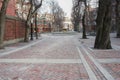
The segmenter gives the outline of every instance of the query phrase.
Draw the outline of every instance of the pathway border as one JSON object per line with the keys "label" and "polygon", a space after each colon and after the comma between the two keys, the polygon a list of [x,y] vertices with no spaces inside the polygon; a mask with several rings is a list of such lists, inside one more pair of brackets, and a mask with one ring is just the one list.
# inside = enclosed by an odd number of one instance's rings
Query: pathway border
{"label": "pathway border", "polygon": [[105,77],[107,80],[115,80],[111,75],[111,74],[107,72],[107,70],[100,65],[89,53],[87,50],[87,49],[84,48],[82,44],[81,47],[85,52],[92,61],[102,73]]}
{"label": "pathway border", "polygon": [[85,59],[82,53],[78,47],[77,48],[77,49],[79,53],[79,55],[84,66],[87,72],[90,79],[91,80],[98,80],[94,73]]}
{"label": "pathway border", "polygon": [[42,64],[46,63],[55,64],[81,64],[82,63],[80,59],[0,59],[0,63],[31,63],[35,64],[39,63]]}
{"label": "pathway border", "polygon": [[41,40],[39,40],[39,41],[31,43],[27,45],[21,47],[14,50],[9,51],[1,53],[0,52],[0,57],[4,56],[5,55],[6,55],[19,51],[27,48],[39,43]]}

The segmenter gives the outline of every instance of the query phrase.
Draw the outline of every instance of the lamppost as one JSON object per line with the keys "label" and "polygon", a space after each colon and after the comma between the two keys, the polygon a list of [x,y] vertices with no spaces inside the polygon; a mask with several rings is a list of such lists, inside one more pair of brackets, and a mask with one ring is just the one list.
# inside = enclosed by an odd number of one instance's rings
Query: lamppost
{"label": "lamppost", "polygon": [[31,20],[31,36],[30,40],[33,40],[33,17]]}

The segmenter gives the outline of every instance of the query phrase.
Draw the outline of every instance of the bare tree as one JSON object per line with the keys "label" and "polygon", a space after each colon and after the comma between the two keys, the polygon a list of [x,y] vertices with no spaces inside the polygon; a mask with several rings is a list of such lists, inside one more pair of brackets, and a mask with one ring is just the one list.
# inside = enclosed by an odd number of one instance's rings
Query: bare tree
{"label": "bare tree", "polygon": [[[32,28],[32,26],[31,22],[32,24],[31,20],[35,15],[36,14],[38,10],[42,5],[43,0],[21,0],[19,1],[21,6],[21,11],[19,11],[18,16],[26,21],[25,35],[24,41],[27,42],[29,41],[29,38],[30,28]],[[28,7],[25,7],[26,6]],[[32,30],[31,29],[31,31],[32,31]],[[32,38],[31,37],[31,39],[32,39]]]}
{"label": "bare tree", "polygon": [[111,12],[112,6],[111,8],[112,4],[111,6],[112,2],[111,1],[113,0],[99,0],[99,3],[98,14],[96,22],[97,24],[97,34],[94,46],[94,48],[99,49],[111,49],[112,48],[111,45],[110,37],[111,25]]}
{"label": "bare tree", "polygon": [[9,1],[10,0],[3,0],[2,2],[2,6],[0,12],[0,49],[4,48],[3,42],[4,40],[4,34],[5,22],[6,18],[5,20],[6,16],[6,12]]}
{"label": "bare tree", "polygon": [[84,8],[84,13],[82,19],[83,29],[83,33],[82,37],[83,39],[87,39],[86,32],[86,27],[87,23],[86,25],[87,21],[87,16],[88,18],[87,13],[87,2],[88,1],[84,0],[85,10]]}
{"label": "bare tree", "polygon": [[116,0],[116,21],[117,33],[117,38],[120,38],[120,0]]}
{"label": "bare tree", "polygon": [[35,15],[35,31],[36,39],[38,39],[38,31],[37,20],[37,12]]}
{"label": "bare tree", "polygon": [[34,0],[29,0],[30,2],[30,7],[29,12],[27,17],[26,26],[25,33],[25,37],[24,41],[27,42],[29,41],[29,30],[31,29],[29,29],[31,25],[29,24],[31,24],[31,20],[33,16],[34,16],[37,11],[42,5],[43,0],[41,0],[39,3],[39,0],[36,0],[32,1]]}
{"label": "bare tree", "polygon": [[72,18],[72,22],[74,26],[74,30],[77,31],[79,31],[79,25],[81,18],[82,14],[80,12],[81,8],[81,4],[79,0],[73,0],[72,15],[71,13]]}
{"label": "bare tree", "polygon": [[16,8],[16,13],[17,17],[19,17],[21,19],[25,20],[25,17],[23,16],[27,16],[25,14],[27,13],[27,9],[29,9],[25,7],[25,2],[27,1],[23,0],[19,0],[16,2],[17,10]]}
{"label": "bare tree", "polygon": [[59,6],[58,2],[57,2],[54,0],[53,0],[50,2],[51,12],[53,16],[53,23],[52,23],[55,27],[56,28],[59,30],[61,30],[63,26],[64,16],[65,16],[64,12],[60,6]]}
{"label": "bare tree", "polygon": [[[79,26],[80,20],[81,22],[82,21],[83,33],[82,38],[85,39],[87,38],[86,33],[86,27],[87,23],[86,25],[87,21],[87,16],[88,18],[87,13],[87,0],[74,0],[76,1],[73,0],[73,7],[72,11],[73,9],[72,16],[72,22],[74,25],[74,27],[75,31],[79,31]],[[83,13],[80,12],[81,10],[82,12]],[[84,3],[84,8],[83,6]],[[82,20],[81,20],[81,19],[82,19]]]}

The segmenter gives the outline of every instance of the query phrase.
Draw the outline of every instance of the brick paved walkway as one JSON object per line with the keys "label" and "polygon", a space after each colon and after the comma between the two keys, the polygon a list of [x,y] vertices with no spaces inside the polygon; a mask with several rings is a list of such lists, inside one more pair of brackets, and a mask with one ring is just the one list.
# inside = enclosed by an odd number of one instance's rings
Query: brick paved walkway
{"label": "brick paved walkway", "polygon": [[[120,80],[120,38],[115,38],[115,34],[112,34],[111,37],[111,41],[113,49],[109,50],[99,50],[93,49],[94,42],[95,38],[90,36],[89,39],[84,40],[80,39],[82,40],[79,40],[82,46],[81,45],[82,49],[81,47],[82,51],[84,49],[85,52],[82,53],[89,53],[87,54],[91,56],[92,56],[96,62],[93,61],[91,62],[94,62],[95,65],[97,61],[97,63],[99,63],[102,68],[99,68],[99,66],[97,67],[99,70],[100,71],[96,70],[98,72],[102,72],[103,76],[106,78],[108,77],[108,79],[106,80],[116,80]],[[92,64],[92,63],[89,62],[90,60],[87,58],[86,60],[88,59],[88,64],[89,63],[90,64]],[[94,66],[93,65],[91,65],[93,66],[90,68],[96,69],[92,67]],[[114,79],[110,78],[110,77],[111,75],[113,78]],[[105,80],[107,79],[100,79],[101,80]],[[108,75],[105,76],[105,74],[108,74]],[[87,56],[85,54],[83,55]],[[104,69],[102,69],[103,67]],[[107,70],[105,71],[103,70]],[[107,73],[105,72],[107,71]]]}
{"label": "brick paved walkway", "polygon": [[42,39],[36,41],[31,43],[20,43],[8,46],[5,50],[0,50],[0,80],[120,80],[120,45],[118,44],[120,40],[117,39],[112,37],[111,40],[112,40],[112,44],[115,48],[111,50],[96,50],[92,49],[94,42],[95,37],[90,36],[88,37],[90,38],[85,40],[81,39],[80,40],[81,34],[76,33],[64,34],[60,34],[56,33],[58,34],[46,34],[42,35]]}

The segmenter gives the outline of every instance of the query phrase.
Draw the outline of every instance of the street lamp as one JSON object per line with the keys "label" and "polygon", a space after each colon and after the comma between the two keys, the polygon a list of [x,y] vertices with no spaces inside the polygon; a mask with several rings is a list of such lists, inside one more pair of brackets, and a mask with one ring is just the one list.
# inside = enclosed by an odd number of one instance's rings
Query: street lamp
{"label": "street lamp", "polygon": [[34,20],[35,19],[31,18],[31,36],[30,40],[33,40],[33,24]]}

